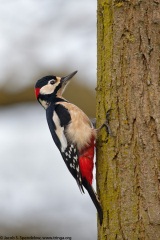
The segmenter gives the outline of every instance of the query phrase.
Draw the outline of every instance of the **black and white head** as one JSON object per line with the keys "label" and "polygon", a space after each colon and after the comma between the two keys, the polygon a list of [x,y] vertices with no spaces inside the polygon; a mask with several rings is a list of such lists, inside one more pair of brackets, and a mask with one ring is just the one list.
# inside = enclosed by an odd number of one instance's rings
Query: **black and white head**
{"label": "black and white head", "polygon": [[52,75],[46,76],[38,80],[35,86],[35,92],[37,100],[39,101],[42,106],[46,109],[52,101],[53,102],[57,97],[60,98],[61,98],[66,86],[69,82],[69,81],[77,72],[78,71],[74,71],[74,72],[65,77],[57,77]]}

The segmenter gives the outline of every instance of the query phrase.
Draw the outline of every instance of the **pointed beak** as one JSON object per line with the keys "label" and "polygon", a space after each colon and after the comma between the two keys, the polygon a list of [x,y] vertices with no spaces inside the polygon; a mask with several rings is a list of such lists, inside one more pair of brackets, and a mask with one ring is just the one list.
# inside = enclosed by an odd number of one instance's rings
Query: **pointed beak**
{"label": "pointed beak", "polygon": [[61,78],[61,82],[62,84],[66,84],[68,81],[69,80],[79,71],[74,71],[74,72],[65,77],[63,77]]}

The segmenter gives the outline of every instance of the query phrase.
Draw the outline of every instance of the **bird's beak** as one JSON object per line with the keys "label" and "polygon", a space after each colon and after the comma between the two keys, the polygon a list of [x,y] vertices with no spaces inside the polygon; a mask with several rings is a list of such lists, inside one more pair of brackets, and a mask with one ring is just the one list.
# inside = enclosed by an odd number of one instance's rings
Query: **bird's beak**
{"label": "bird's beak", "polygon": [[74,72],[65,77],[63,77],[61,78],[61,82],[62,84],[66,84],[68,81],[69,80],[79,71],[74,71]]}

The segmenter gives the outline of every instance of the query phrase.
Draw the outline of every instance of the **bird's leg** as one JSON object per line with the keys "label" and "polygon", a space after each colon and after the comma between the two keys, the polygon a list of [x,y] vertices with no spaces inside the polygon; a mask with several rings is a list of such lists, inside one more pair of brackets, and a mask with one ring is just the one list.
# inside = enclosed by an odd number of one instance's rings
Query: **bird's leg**
{"label": "bird's leg", "polygon": [[[96,129],[98,133],[99,131],[100,133],[100,130],[104,127],[106,127],[107,133],[112,136],[113,136],[111,129],[109,125],[110,113],[112,109],[109,109],[106,114],[106,119],[104,123],[98,128]],[[94,128],[96,128],[96,118],[92,119],[91,118],[92,125],[93,123]]]}

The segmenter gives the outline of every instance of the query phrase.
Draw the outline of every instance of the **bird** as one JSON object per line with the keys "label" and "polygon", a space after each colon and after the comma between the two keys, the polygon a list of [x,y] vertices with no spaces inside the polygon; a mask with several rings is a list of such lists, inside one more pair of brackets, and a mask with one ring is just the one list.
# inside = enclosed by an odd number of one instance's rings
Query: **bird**
{"label": "bird", "polygon": [[92,123],[92,122],[84,112],[78,107],[64,98],[62,95],[71,78],[78,72],[76,70],[70,74],[64,77],[59,77],[52,75],[45,76],[38,80],[35,85],[35,94],[38,101],[46,111],[46,117],[48,124],[53,140],[55,144],[59,150],[64,161],[69,171],[76,181],[81,192],[84,193],[86,188],[97,210],[100,224],[102,224],[103,218],[103,213],[101,205],[98,197],[92,185],[93,178],[94,156],[97,133],[103,126],[106,126],[106,122],[97,130]]}

